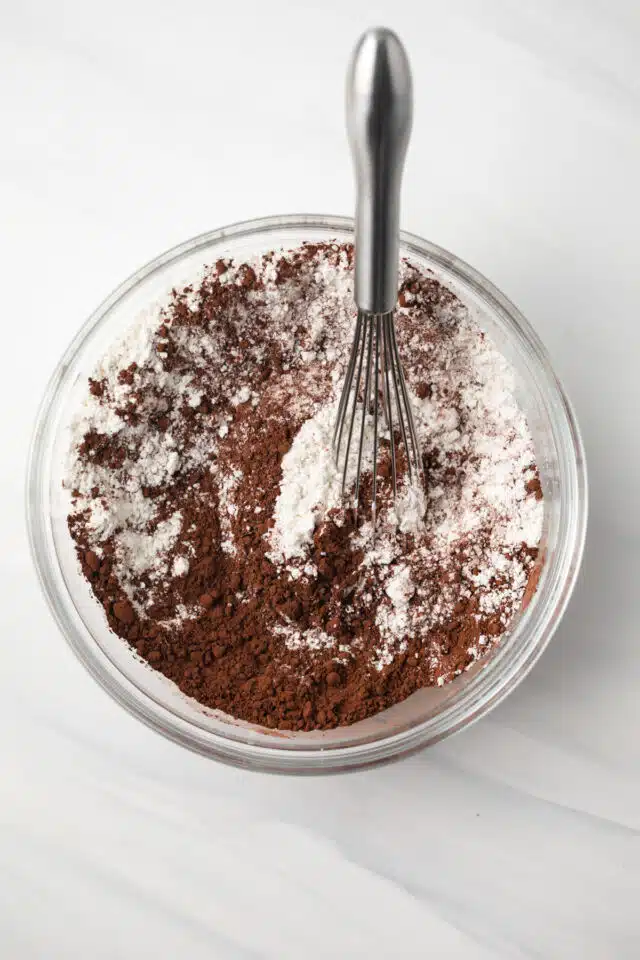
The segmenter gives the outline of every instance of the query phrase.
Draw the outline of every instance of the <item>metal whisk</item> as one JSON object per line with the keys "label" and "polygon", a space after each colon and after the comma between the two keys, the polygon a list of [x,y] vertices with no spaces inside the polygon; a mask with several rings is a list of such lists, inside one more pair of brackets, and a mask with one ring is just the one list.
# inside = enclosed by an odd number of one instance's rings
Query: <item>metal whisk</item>
{"label": "metal whisk", "polygon": [[[339,405],[333,440],[335,459],[342,472],[342,489],[345,494],[350,469],[355,469],[354,506],[358,510],[365,445],[372,442],[372,520],[375,526],[379,444],[383,427],[390,441],[391,476],[394,498],[398,487],[395,440],[397,424],[405,455],[409,480],[422,475],[421,454],[395,334],[394,314],[398,293],[399,221],[401,177],[412,123],[412,83],[407,55],[398,37],[391,30],[376,28],[365,32],[356,46],[349,69],[347,84],[347,126],[356,171],[355,293],[358,315],[354,338]],[[351,446],[357,431],[358,435],[356,462]]]}

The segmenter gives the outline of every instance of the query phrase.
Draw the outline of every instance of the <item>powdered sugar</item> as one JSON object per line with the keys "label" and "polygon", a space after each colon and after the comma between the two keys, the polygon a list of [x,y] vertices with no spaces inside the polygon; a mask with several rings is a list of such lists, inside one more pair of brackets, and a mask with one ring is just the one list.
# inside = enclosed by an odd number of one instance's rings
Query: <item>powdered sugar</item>
{"label": "powdered sugar", "polygon": [[274,626],[273,630],[274,634],[283,638],[286,645],[290,650],[301,649],[305,649],[311,651],[317,651],[331,649],[335,644],[334,638],[317,628],[312,628],[305,631],[301,630],[289,622]]}
{"label": "powdered sugar", "polygon": [[[254,550],[247,531],[257,530],[264,566],[302,590],[312,582],[322,596],[321,613],[300,624],[276,609],[265,630],[282,639],[287,649],[348,658],[359,650],[357,632],[365,618],[371,666],[381,672],[420,638],[429,638],[429,666],[437,673],[447,658],[446,644],[432,638],[462,610],[477,621],[477,634],[467,648],[472,659],[506,626],[522,600],[542,528],[543,504],[529,489],[536,479],[534,448],[526,418],[517,401],[514,371],[485,335],[475,317],[452,296],[432,303],[409,288],[418,271],[406,264],[402,267],[403,296],[395,321],[426,472],[424,484],[400,474],[395,504],[388,479],[381,478],[376,534],[365,509],[354,532],[345,520],[358,446],[351,445],[345,502],[332,448],[337,402],[354,326],[353,277],[345,250],[319,255],[301,296],[300,279],[274,254],[237,268],[226,265],[203,297],[190,288],[173,296],[172,309],[180,321],[171,329],[171,312],[160,307],[149,310],[109,352],[95,371],[92,391],[74,424],[67,484],[74,492],[75,521],[82,526],[85,547],[112,552],[118,582],[137,610],[149,610],[157,600],[156,585],[164,580],[189,578],[196,569],[197,530],[185,530],[179,501],[164,501],[177,488],[205,508],[218,511],[222,571]],[[259,476],[246,461],[240,471],[233,450],[256,442],[250,417],[262,407],[269,411],[264,436],[273,424],[296,424],[277,452],[272,490],[282,469],[279,490],[268,501]],[[357,563],[343,595],[334,591],[336,577],[314,541],[324,526],[339,527],[344,563]],[[373,424],[365,424],[363,484],[370,483]],[[175,587],[171,623],[202,615],[197,605],[179,605]],[[242,298],[224,299],[224,288],[248,288]],[[355,638],[351,644],[338,644],[335,633],[343,629]],[[390,438],[381,422],[380,435],[387,458]],[[230,599],[246,599],[234,586]]]}
{"label": "powdered sugar", "polygon": [[[328,402],[317,407],[315,413],[304,422],[282,462],[283,477],[274,513],[275,524],[269,537],[271,547],[270,558],[275,564],[304,556],[318,522],[330,511],[344,506],[342,487],[343,474],[337,467],[332,444],[337,412],[337,400],[333,398]],[[403,486],[394,508],[394,520],[402,532],[419,532],[426,503],[423,490],[416,484]],[[367,418],[365,425],[363,467],[364,474],[372,469],[373,429],[372,418]],[[353,482],[357,466],[358,447],[355,443],[350,446],[347,476]],[[384,440],[389,434],[381,428],[379,437]],[[356,427],[359,432],[360,423],[357,417]],[[347,499],[351,488],[346,488]]]}
{"label": "powdered sugar", "polygon": [[331,449],[331,441],[335,418],[335,404],[331,403],[321,407],[317,413],[306,421],[298,432],[289,451],[284,457],[282,463],[283,476],[274,514],[275,524],[269,538],[271,546],[270,558],[276,563],[305,555],[305,548],[311,540],[319,517],[328,509],[337,505],[340,500],[340,479],[337,473]]}
{"label": "powdered sugar", "polygon": [[133,583],[141,574],[148,573],[152,581],[157,581],[167,575],[168,569],[166,558],[169,551],[175,544],[180,533],[182,516],[176,511],[169,519],[159,522],[152,533],[137,530],[132,526],[125,527],[118,535],[116,549],[117,567],[123,583],[131,586],[133,596]]}
{"label": "powdered sugar", "polygon": [[384,582],[384,592],[387,598],[381,603],[375,620],[381,635],[381,645],[374,659],[374,666],[379,670],[390,663],[396,654],[405,650],[406,646],[402,641],[410,627],[410,616],[409,603],[415,592],[411,571],[407,565],[399,563]]}
{"label": "powdered sugar", "polygon": [[232,532],[232,518],[236,515],[237,509],[233,499],[233,492],[242,478],[242,471],[235,470],[230,474],[219,478],[219,518],[222,536],[221,545],[223,551],[228,554],[234,554],[236,550]]}
{"label": "powdered sugar", "polygon": [[[405,648],[406,637],[446,622],[462,599],[480,591],[479,614],[488,615],[501,611],[506,623],[522,595],[529,575],[515,553],[523,547],[536,548],[542,532],[543,503],[528,493],[527,484],[535,474],[533,444],[524,413],[515,399],[515,373],[461,304],[444,306],[438,320],[443,332],[439,337],[415,339],[403,349],[423,354],[424,362],[406,365],[419,443],[432,462],[425,484],[401,482],[397,499],[380,512],[375,539],[370,521],[352,536],[353,547],[365,551],[361,569],[371,571],[356,590],[366,599],[371,590],[371,575],[383,594],[375,620],[382,640],[373,660],[380,670]],[[275,524],[269,536],[272,562],[289,564],[290,572],[306,557],[317,525],[342,503],[341,475],[337,472],[331,444],[337,410],[335,396],[303,423],[282,463],[283,476],[274,514]],[[372,427],[369,417],[365,433],[363,473],[371,469]],[[409,566],[403,559],[405,534],[420,538]],[[436,588],[425,575],[434,568],[442,571]],[[358,446],[353,444],[348,474],[353,477]],[[460,548],[469,559],[463,566],[460,583]],[[413,577],[423,581],[420,590],[415,589]]]}
{"label": "powdered sugar", "polygon": [[411,534],[415,536],[424,532],[425,526],[425,517],[427,506],[427,498],[421,478],[417,478],[411,483],[407,483],[400,489],[393,507],[393,512],[390,519],[394,522],[401,533]]}
{"label": "powdered sugar", "polygon": [[176,556],[174,559],[171,570],[172,576],[177,577],[186,575],[188,573],[190,565],[188,559],[183,556]]}

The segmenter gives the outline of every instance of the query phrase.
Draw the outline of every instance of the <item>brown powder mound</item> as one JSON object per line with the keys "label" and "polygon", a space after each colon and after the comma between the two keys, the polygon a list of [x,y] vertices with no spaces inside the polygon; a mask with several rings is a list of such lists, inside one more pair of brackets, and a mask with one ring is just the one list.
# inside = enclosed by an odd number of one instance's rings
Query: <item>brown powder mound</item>
{"label": "brown powder mound", "polygon": [[[524,599],[528,604],[539,575],[536,547],[521,544],[503,548],[504,563],[482,581],[477,572],[495,547],[493,525],[479,525],[472,537],[462,537],[446,562],[434,562],[427,538],[395,532],[396,558],[386,567],[367,564],[351,511],[330,510],[316,528],[303,561],[289,567],[274,562],[269,538],[282,480],[282,462],[302,424],[333,391],[330,370],[345,366],[350,318],[331,328],[336,303],[322,291],[323,271],[330,267],[349,275],[353,255],[350,246],[308,245],[286,257],[271,255],[255,266],[218,261],[199,287],[176,292],[153,333],[150,357],[89,381],[89,393],[97,409],[114,411],[124,426],[112,433],[90,426],[77,444],[73,509],[68,520],[83,572],[104,609],[111,629],[130,643],[142,658],[202,704],[271,729],[310,730],[352,723],[386,709],[422,687],[447,682],[497,643]],[[434,279],[411,270],[401,292],[401,332],[408,343],[417,330],[426,351],[452,336],[450,311],[458,301]],[[405,629],[385,641],[378,611],[389,602],[389,570],[399,572],[404,564],[418,587],[408,605],[427,603],[421,597],[447,597],[446,608],[420,631]],[[474,455],[425,447],[424,464],[428,483],[462,491]],[[131,548],[126,520],[96,534],[96,517],[114,501],[114,491],[133,489],[131,513],[147,540]],[[420,400],[446,395],[436,367],[423,362],[407,372]],[[378,493],[382,506],[391,507],[388,441]],[[543,495],[532,463],[522,481],[524,495],[535,501]],[[141,564],[142,551],[166,542],[166,546]],[[396,436],[396,453],[402,475],[403,449]],[[364,477],[365,516],[371,477]],[[445,401],[462,412],[459,396]],[[179,532],[171,540],[171,523]]]}

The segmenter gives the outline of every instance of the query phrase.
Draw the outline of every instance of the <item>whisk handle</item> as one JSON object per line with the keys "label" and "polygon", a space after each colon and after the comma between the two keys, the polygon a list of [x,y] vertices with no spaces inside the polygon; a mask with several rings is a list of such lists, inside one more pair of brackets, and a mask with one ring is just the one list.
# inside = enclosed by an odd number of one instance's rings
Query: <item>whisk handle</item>
{"label": "whisk handle", "polygon": [[396,34],[385,28],[373,28],[364,33],[358,42],[352,57],[347,77],[347,128],[356,172],[355,301],[360,310],[372,313],[385,313],[395,308],[398,291],[399,225],[401,179],[412,122],[412,82],[408,59],[404,48]]}

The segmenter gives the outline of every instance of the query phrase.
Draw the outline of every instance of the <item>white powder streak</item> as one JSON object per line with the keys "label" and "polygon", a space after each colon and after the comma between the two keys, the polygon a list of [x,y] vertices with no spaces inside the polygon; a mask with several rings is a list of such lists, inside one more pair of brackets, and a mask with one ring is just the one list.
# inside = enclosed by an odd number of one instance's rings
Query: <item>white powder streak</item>
{"label": "white powder streak", "polygon": [[140,575],[150,570],[152,579],[157,579],[166,573],[166,564],[160,561],[174,545],[180,533],[182,516],[178,510],[170,518],[159,523],[153,533],[140,533],[131,529],[124,529],[118,538],[116,550],[116,555],[123,565],[135,575]]}
{"label": "white powder streak", "polygon": [[379,608],[376,617],[376,624],[379,629],[383,645],[376,651],[374,666],[379,670],[393,661],[395,655],[406,650],[406,642],[397,643],[403,640],[410,628],[409,603],[415,592],[410,570],[408,566],[399,563],[385,582],[385,593],[390,603],[383,602]]}
{"label": "white powder streak", "polygon": [[[425,489],[419,483],[401,485],[394,507],[379,513],[375,540],[370,522],[365,522],[353,536],[353,546],[365,551],[362,571],[373,570],[386,595],[375,614],[382,644],[374,655],[374,665],[380,670],[406,647],[406,637],[447,621],[456,603],[477,588],[481,590],[480,613],[489,614],[520,601],[528,574],[518,561],[504,554],[525,545],[536,548],[542,532],[543,505],[526,491],[536,456],[526,418],[515,398],[515,377],[512,368],[481,331],[466,309],[460,306],[451,318],[453,335],[435,339],[431,357],[435,374],[426,366],[427,378],[433,381],[429,395],[420,400],[415,394],[416,372],[409,388],[421,448],[437,451],[439,466],[427,479]],[[301,427],[282,463],[282,480],[269,539],[271,561],[281,564],[294,561],[291,572],[308,556],[315,529],[333,507],[341,507],[341,474],[336,470],[331,446],[337,408],[335,400],[319,407]],[[418,552],[424,567],[443,570],[444,582],[436,589],[425,584],[415,590],[409,567],[401,562],[400,534],[428,535]],[[463,572],[468,584],[460,586],[454,571],[460,567],[455,552],[461,542],[469,542],[470,560]],[[372,425],[368,417],[365,435],[363,474],[372,467]],[[490,551],[473,544],[480,531],[490,531]],[[447,464],[462,464],[462,480],[446,476]],[[351,443],[349,477],[354,477],[358,443]],[[418,350],[423,345],[417,342],[404,348]],[[358,438],[360,422],[357,418],[354,437]],[[451,585],[446,580],[446,571],[451,571]]]}
{"label": "white powder streak", "polygon": [[[543,505],[526,491],[535,454],[526,419],[515,398],[515,374],[464,306],[440,308],[434,322],[445,331],[432,339],[417,334],[401,348],[413,362],[405,368],[422,449],[436,452],[436,467],[427,478],[426,489],[401,483],[395,505],[379,514],[375,542],[369,522],[353,535],[353,545],[366,551],[361,575],[371,576],[384,593],[375,617],[382,643],[373,660],[379,670],[406,646],[405,637],[445,621],[465,589],[480,590],[480,611],[489,615],[521,597],[528,573],[511,555],[523,544],[536,547],[542,531]],[[218,489],[223,551],[235,553],[231,524],[237,510],[234,498],[241,471],[220,477],[215,459],[218,441],[225,441],[234,422],[233,408],[256,399],[235,347],[223,355],[217,329],[177,328],[172,336],[183,358],[201,372],[216,373],[205,391],[188,375],[164,371],[154,338],[162,308],[156,304],[144,313],[120,342],[113,345],[92,376],[107,383],[108,404],[89,395],[74,424],[66,486],[79,492],[75,512],[89,511],[86,528],[96,552],[112,536],[116,545],[115,572],[132,600],[136,574],[145,573],[150,581],[167,575],[168,557],[180,534],[179,512],[152,529],[158,508],[142,489],[171,483],[182,471],[210,464]],[[331,445],[337,407],[335,398],[320,405],[303,383],[304,372],[324,367],[338,393],[354,319],[353,278],[344,254],[339,269],[324,260],[317,266],[317,295],[298,303],[296,281],[275,285],[276,266],[253,263],[265,283],[260,295],[273,319],[268,337],[297,352],[289,374],[303,385],[283,416],[310,413],[282,461],[282,481],[268,538],[272,563],[286,566],[291,577],[318,575],[308,555],[314,532],[330,510],[342,507],[341,474],[336,470]],[[228,398],[231,409],[184,450],[176,439],[183,403],[195,411],[212,388]],[[77,450],[88,431],[122,438],[127,457],[119,468],[106,468],[79,458]],[[420,561],[443,572],[441,587],[412,583],[410,566],[403,561],[404,534],[416,536]],[[333,644],[333,638],[315,629],[302,632],[287,623],[287,643],[318,650]],[[460,573],[455,551],[461,542],[471,543],[462,590],[447,585],[446,574]],[[372,422],[366,424],[364,472],[371,469]],[[240,338],[252,308],[239,307],[233,319]],[[188,559],[177,555],[170,570],[173,577],[188,573]],[[135,387],[117,375],[134,362],[138,365]],[[448,463],[462,465],[463,476],[453,482],[444,471]],[[116,415],[115,407],[139,413],[139,425]],[[166,430],[149,430],[148,420],[167,415]],[[475,535],[490,530],[490,545],[475,549]],[[252,364],[264,357],[264,344],[250,346]],[[356,442],[350,448],[349,478],[355,477]],[[427,395],[414,396],[423,377],[431,384]],[[221,282],[237,282],[235,270],[229,270]],[[187,296],[187,305],[197,306],[197,294]],[[403,264],[401,274],[406,277],[412,269]],[[450,309],[450,336],[445,332]]]}
{"label": "white powder streak", "polygon": [[317,521],[327,510],[341,503],[341,479],[336,468],[331,447],[336,409],[335,403],[331,403],[321,407],[318,412],[304,423],[297,434],[290,449],[282,459],[283,476],[274,514],[275,524],[270,534],[271,551],[268,555],[274,563],[287,559],[304,556],[306,546],[311,542]]}
{"label": "white powder streak", "polygon": [[[270,533],[271,552],[267,555],[275,563],[305,556],[318,522],[332,509],[343,507],[342,486],[342,471],[337,469],[332,447],[332,442],[337,412],[337,402],[333,400],[320,406],[313,415],[303,424],[282,461],[282,479],[274,513],[275,524]],[[405,487],[399,496],[395,506],[395,520],[402,531],[416,533],[421,529],[425,506],[424,492],[416,487]],[[368,417],[365,426],[363,474],[372,469],[373,432],[372,418]],[[348,476],[351,480],[355,477],[359,444],[352,442],[349,453]],[[357,414],[356,428],[359,437],[360,421]]]}
{"label": "white powder streak", "polygon": [[330,648],[335,645],[335,639],[318,628],[313,628],[303,631],[295,627],[289,622],[283,625],[277,625],[273,627],[273,633],[277,636],[282,637],[288,649],[294,650],[303,648],[312,651],[318,651]]}
{"label": "white powder streak", "polygon": [[233,494],[243,476],[242,470],[236,469],[230,474],[220,479],[218,488],[219,494],[219,518],[222,537],[221,546],[223,552],[232,555],[236,553],[236,548],[233,537],[232,528],[232,519],[237,513],[237,507],[234,501]]}

